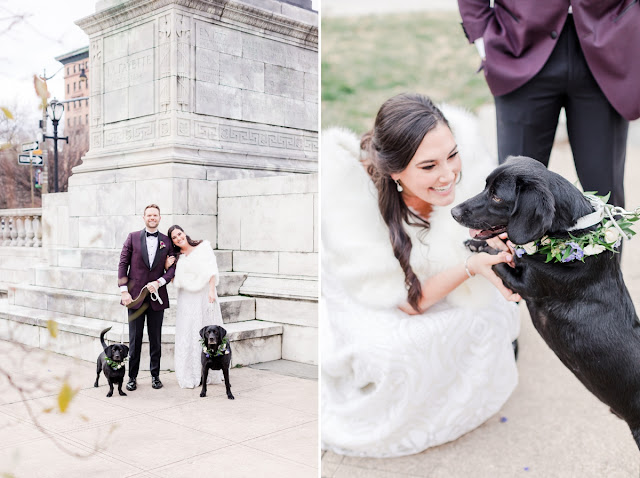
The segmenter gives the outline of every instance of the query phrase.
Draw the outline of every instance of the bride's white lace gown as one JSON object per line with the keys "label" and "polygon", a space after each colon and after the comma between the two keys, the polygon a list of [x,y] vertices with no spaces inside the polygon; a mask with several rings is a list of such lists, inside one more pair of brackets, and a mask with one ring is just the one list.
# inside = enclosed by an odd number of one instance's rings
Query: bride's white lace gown
{"label": "bride's white lace gown", "polygon": [[[223,325],[221,312],[218,297],[214,303],[209,303],[208,299],[209,283],[210,277],[216,275],[216,286],[220,280],[215,256],[209,242],[204,240],[188,255],[181,255],[176,265],[176,271],[174,283],[178,290],[176,318],[175,345],[175,354],[174,358],[176,377],[181,388],[194,388],[199,386],[201,379],[201,355],[202,349],[199,332],[202,327],[209,325]],[[223,383],[222,371],[209,370],[207,384]]]}
{"label": "bride's white lace gown", "polygon": [[[322,148],[322,295],[320,304],[321,386],[321,436],[323,449],[354,456],[389,457],[412,454],[455,439],[477,427],[500,410],[517,384],[517,372],[511,343],[519,333],[518,308],[513,304],[507,303],[489,282],[478,276],[467,280],[445,298],[420,315],[410,316],[396,309],[407,297],[403,271],[392,251],[388,230],[379,213],[375,188],[359,161],[359,137],[345,130],[323,131]],[[429,218],[431,228],[426,232],[414,227],[405,227],[413,245],[410,262],[414,271],[422,282],[427,278],[462,262],[470,253],[463,244],[469,233],[452,220],[450,208],[483,189],[484,179],[491,167],[474,146],[476,139],[470,131],[474,123],[461,112],[446,110],[445,115],[449,120],[461,153],[463,178],[456,188],[456,199],[450,207],[435,207]]]}

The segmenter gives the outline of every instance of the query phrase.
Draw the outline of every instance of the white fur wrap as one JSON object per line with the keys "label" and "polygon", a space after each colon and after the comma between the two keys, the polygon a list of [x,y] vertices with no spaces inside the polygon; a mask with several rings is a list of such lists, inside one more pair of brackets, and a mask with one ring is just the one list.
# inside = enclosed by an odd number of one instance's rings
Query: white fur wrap
{"label": "white fur wrap", "polygon": [[[359,138],[353,133],[343,129],[333,128],[323,132],[321,150],[322,184],[321,205],[322,265],[331,271],[348,293],[359,302],[375,308],[394,308],[407,300],[404,274],[398,261],[394,256],[387,227],[378,209],[376,188],[359,160]],[[429,277],[464,261],[470,253],[462,242],[469,238],[468,230],[455,222],[450,213],[452,207],[483,190],[486,176],[497,164],[484,149],[475,117],[462,109],[442,104],[442,110],[449,123],[458,145],[462,163],[462,178],[455,191],[455,201],[448,207],[435,207],[429,219],[431,227],[425,235],[422,228],[404,225],[413,245],[410,260],[411,266],[422,283]],[[495,288],[482,277],[478,276],[466,281],[447,296],[445,300],[452,305],[460,307],[482,307],[495,295]]]}
{"label": "white fur wrap", "polygon": [[201,290],[208,285],[211,277],[215,275],[215,282],[217,287],[219,280],[219,275],[216,258],[209,241],[204,240],[188,255],[182,254],[177,262],[174,283],[175,287],[192,292],[196,292]]}

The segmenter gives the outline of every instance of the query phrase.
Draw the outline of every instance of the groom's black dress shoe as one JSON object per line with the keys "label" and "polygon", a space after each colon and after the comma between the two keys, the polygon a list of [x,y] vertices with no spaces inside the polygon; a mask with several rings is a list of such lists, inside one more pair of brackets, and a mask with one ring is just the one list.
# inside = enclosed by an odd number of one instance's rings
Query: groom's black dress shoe
{"label": "groom's black dress shoe", "polygon": [[130,391],[133,391],[137,389],[136,378],[130,378],[130,379],[126,386],[126,389]]}
{"label": "groom's black dress shoe", "polygon": [[163,387],[163,385],[159,378],[157,377],[152,377],[152,388],[157,389],[159,389]]}

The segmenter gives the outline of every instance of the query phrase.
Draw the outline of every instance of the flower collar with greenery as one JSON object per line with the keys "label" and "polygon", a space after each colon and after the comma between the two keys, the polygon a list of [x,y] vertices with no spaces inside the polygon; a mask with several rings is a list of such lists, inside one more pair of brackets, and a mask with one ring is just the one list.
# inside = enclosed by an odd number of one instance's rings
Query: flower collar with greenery
{"label": "flower collar with greenery", "polygon": [[229,350],[227,346],[228,342],[228,338],[224,337],[221,344],[217,348],[215,351],[209,349],[206,343],[204,338],[199,340],[202,346],[203,352],[207,358],[224,355],[225,354],[229,354]]}
{"label": "flower collar with greenery", "polygon": [[126,362],[127,358],[120,362],[115,361],[110,358],[105,356],[105,361],[112,369],[117,370],[118,370],[124,367]]}
{"label": "flower collar with greenery", "polygon": [[[579,219],[573,227],[568,230],[569,238],[553,238],[546,235],[539,239],[523,245],[515,245],[515,252],[518,258],[525,254],[530,255],[538,253],[546,256],[546,262],[558,262],[565,263],[577,260],[584,262],[585,256],[598,255],[606,250],[617,253],[623,237],[629,239],[636,233],[630,228],[640,217],[640,207],[631,213],[618,207],[608,204],[609,195],[603,197],[584,192],[584,194],[594,207],[595,211]],[[579,236],[572,235],[570,231],[587,228],[594,225],[598,225],[594,230]],[[614,216],[618,216],[617,220]]]}

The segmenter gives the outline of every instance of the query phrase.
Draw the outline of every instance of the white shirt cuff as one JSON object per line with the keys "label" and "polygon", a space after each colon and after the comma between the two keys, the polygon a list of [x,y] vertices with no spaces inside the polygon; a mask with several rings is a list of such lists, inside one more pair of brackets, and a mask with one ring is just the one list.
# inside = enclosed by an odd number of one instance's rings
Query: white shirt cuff
{"label": "white shirt cuff", "polygon": [[121,286],[120,287],[120,291],[123,292],[128,292],[128,287],[125,285]]}
{"label": "white shirt cuff", "polygon": [[486,57],[483,38],[479,38],[474,41],[474,44],[478,52],[478,53],[482,59],[485,59]]}
{"label": "white shirt cuff", "polygon": [[162,277],[158,279],[159,285],[159,287],[161,287],[165,285],[166,285],[166,280]]}

